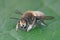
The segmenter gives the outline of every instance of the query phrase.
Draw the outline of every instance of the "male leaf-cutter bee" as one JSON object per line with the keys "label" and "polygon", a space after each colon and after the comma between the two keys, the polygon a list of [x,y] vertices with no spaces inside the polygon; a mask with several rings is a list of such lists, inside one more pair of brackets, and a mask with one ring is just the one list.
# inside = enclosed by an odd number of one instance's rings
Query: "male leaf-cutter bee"
{"label": "male leaf-cutter bee", "polygon": [[[44,26],[46,26],[47,25],[44,20],[50,20],[54,18],[55,17],[50,16],[46,16],[43,12],[39,11],[27,11],[23,13],[20,20],[18,20],[16,27],[16,31],[18,31],[18,29],[26,29],[27,32],[29,32],[33,27],[34,29],[34,25],[37,25],[35,24],[39,23]],[[39,20],[40,22],[36,22]]]}
{"label": "male leaf-cutter bee", "polygon": [[[18,20],[16,27],[16,31],[19,29],[26,29],[27,33],[28,32],[33,28],[35,27],[33,26],[37,23],[38,19],[39,20],[41,25],[46,26],[47,24],[43,21],[46,20],[50,20],[54,18],[55,17],[49,16],[45,16],[45,14],[43,12],[39,11],[27,11],[23,13],[20,20]],[[38,22],[38,23],[39,23],[39,22]]]}

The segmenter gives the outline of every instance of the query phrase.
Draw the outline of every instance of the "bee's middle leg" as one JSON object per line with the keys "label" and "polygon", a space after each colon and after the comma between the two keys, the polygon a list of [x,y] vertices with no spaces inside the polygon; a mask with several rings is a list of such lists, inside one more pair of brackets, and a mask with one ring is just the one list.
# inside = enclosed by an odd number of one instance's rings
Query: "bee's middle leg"
{"label": "bee's middle leg", "polygon": [[33,23],[29,25],[27,29],[27,32],[31,30],[35,24],[36,20],[36,17],[33,22],[31,22]]}
{"label": "bee's middle leg", "polygon": [[31,25],[33,24],[29,25],[28,29],[27,27],[27,32],[29,32],[32,28],[33,25]]}

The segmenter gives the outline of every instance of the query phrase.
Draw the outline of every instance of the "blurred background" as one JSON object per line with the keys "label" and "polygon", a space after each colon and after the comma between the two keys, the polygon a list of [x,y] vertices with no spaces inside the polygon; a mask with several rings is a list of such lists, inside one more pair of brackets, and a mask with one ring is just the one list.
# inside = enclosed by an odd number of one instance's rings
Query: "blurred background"
{"label": "blurred background", "polygon": [[[60,40],[60,0],[0,0],[0,40]],[[43,28],[39,25],[37,25],[38,27],[34,29],[29,32],[19,30],[17,33],[15,29],[16,23],[18,20],[14,19],[10,19],[10,17],[15,17],[19,18],[22,16],[18,14],[16,14],[16,10],[18,10],[23,13],[24,12],[28,10],[30,10],[41,11],[45,13],[46,15],[55,17],[55,19],[51,20],[47,20],[46,22],[48,26],[44,28]]]}

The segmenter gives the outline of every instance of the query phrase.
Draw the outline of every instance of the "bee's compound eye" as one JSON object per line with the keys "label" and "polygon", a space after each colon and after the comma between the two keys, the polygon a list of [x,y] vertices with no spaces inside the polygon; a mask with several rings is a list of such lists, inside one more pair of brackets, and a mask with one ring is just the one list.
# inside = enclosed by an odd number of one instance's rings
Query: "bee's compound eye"
{"label": "bee's compound eye", "polygon": [[28,27],[23,27],[26,28]]}
{"label": "bee's compound eye", "polygon": [[22,25],[21,28],[24,28],[24,25]]}
{"label": "bee's compound eye", "polygon": [[25,26],[23,25],[22,25],[23,27]]}
{"label": "bee's compound eye", "polygon": [[21,28],[23,28],[22,26]]}

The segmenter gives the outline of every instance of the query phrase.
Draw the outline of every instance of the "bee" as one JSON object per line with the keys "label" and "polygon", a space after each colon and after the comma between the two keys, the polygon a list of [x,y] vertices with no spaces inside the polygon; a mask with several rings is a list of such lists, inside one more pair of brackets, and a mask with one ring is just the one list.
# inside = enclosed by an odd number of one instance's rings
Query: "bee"
{"label": "bee", "polygon": [[44,26],[46,26],[47,25],[44,20],[50,20],[54,18],[55,17],[50,16],[46,16],[43,12],[39,11],[27,11],[23,13],[20,20],[18,20],[16,27],[16,31],[18,31],[18,29],[26,29],[27,33],[28,32],[33,28],[34,28],[34,24],[35,26],[38,22],[39,24],[38,19],[40,22],[40,24]]}

